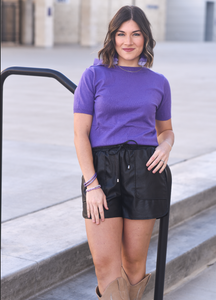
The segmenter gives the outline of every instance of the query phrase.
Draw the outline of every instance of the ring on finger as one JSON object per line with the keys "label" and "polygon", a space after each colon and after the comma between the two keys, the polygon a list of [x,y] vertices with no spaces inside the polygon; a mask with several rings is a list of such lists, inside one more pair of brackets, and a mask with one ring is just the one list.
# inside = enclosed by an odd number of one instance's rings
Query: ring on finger
{"label": "ring on finger", "polygon": [[161,159],[161,160],[163,163],[164,165],[165,163],[165,161]]}

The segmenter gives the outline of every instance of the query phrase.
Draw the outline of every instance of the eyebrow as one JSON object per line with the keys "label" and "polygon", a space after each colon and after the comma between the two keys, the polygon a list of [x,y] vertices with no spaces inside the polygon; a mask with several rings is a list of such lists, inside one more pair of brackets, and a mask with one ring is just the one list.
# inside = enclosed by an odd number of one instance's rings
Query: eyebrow
{"label": "eyebrow", "polygon": [[[142,30],[136,30],[131,32],[134,33]],[[123,32],[123,33],[125,32],[121,30],[117,30],[117,32]]]}

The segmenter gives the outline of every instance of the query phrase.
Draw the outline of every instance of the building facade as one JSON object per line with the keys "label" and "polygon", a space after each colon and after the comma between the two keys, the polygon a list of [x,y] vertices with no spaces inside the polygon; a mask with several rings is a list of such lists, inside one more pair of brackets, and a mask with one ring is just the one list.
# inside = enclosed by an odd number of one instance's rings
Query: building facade
{"label": "building facade", "polygon": [[124,5],[135,5],[143,9],[151,23],[153,34],[156,41],[216,41],[216,0],[212,1],[200,0],[2,0],[2,41],[18,43],[26,45],[33,45],[41,47],[52,47],[53,45],[78,44],[85,46],[92,46],[103,43],[107,30],[109,21],[120,7]]}

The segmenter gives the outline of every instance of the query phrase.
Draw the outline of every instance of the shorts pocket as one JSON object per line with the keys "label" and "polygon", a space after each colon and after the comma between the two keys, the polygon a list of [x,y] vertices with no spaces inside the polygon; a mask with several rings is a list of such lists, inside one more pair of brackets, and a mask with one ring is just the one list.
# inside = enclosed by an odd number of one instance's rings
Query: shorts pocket
{"label": "shorts pocket", "polygon": [[158,172],[154,174],[153,175],[152,171],[148,171],[146,164],[149,158],[150,158],[154,151],[154,147],[148,147],[150,148],[142,149],[136,151],[136,161],[135,159],[136,164],[135,169],[136,175],[135,173],[136,178],[135,182],[136,188],[136,195],[139,199],[146,200],[165,200],[168,198],[167,189],[167,185],[165,173],[164,171],[161,173]]}

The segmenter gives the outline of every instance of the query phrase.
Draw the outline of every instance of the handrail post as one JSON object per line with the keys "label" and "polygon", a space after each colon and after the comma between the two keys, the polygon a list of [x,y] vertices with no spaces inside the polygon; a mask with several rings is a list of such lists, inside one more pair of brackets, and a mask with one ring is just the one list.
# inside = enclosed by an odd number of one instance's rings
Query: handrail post
{"label": "handrail post", "polygon": [[1,211],[1,215],[0,218],[2,223],[2,163],[3,145],[3,85],[4,81],[1,75],[1,83],[0,102],[1,100],[0,107],[0,199]]}
{"label": "handrail post", "polygon": [[164,284],[165,274],[166,258],[167,246],[168,232],[169,216],[169,212],[168,214],[160,219],[159,235],[158,240],[157,260],[156,269],[155,285],[154,300],[163,300]]}
{"label": "handrail post", "polygon": [[170,208],[171,188],[172,180],[171,176],[171,172],[168,166],[167,166],[165,170],[166,177],[167,181],[168,199],[169,203],[168,204],[169,206],[167,214],[161,218],[160,219],[159,234],[158,238],[157,259],[156,268],[155,285],[154,296],[154,300],[163,300],[164,287],[165,273],[166,262],[167,244],[168,239],[169,219]]}

